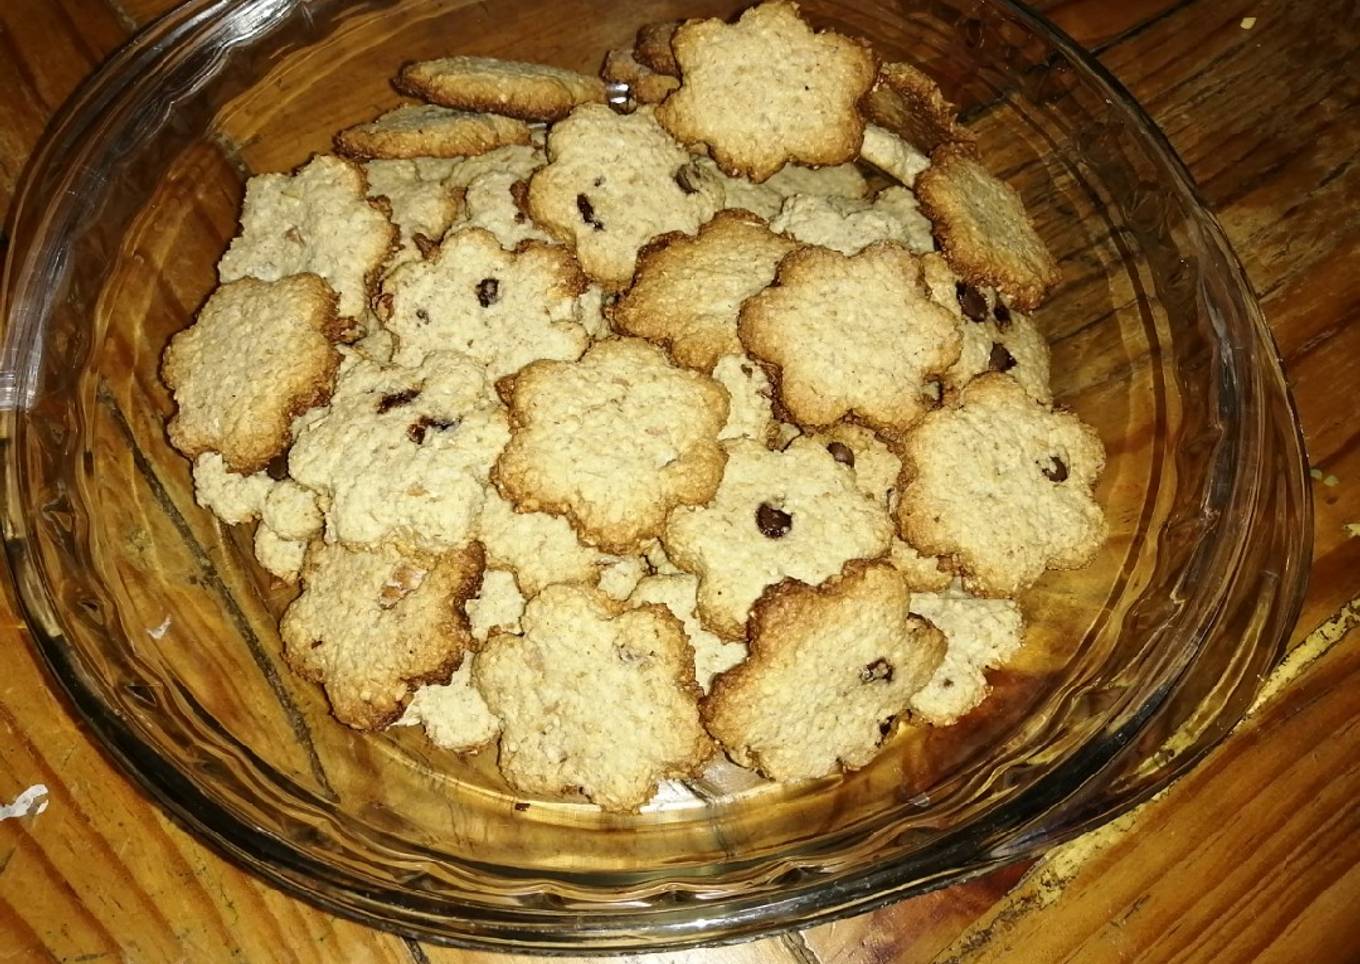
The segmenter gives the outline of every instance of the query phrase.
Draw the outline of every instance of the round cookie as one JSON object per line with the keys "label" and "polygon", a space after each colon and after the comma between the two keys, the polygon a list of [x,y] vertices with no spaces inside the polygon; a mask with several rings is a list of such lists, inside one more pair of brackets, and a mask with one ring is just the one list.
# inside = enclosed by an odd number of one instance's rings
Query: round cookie
{"label": "round cookie", "polygon": [[908,250],[890,243],[878,243],[851,257],[819,247],[801,248],[785,258],[778,270],[776,284],[747,300],[741,308],[738,333],[749,354],[771,366],[779,402],[792,420],[806,428],[823,427],[850,415],[888,437],[901,436],[933,403],[926,386],[958,358],[960,336],[952,316],[929,299],[922,286],[919,262]]}
{"label": "round cookie", "polygon": [[932,299],[953,314],[960,330],[961,346],[959,358],[940,378],[941,387],[947,394],[957,393],[974,378],[989,371],[1006,373],[1017,380],[1034,399],[1045,404],[1052,402],[1050,379],[1050,353],[1046,340],[1027,316],[1017,310],[1010,309],[993,289],[979,289],[960,280],[941,255],[932,253],[922,259],[923,276]]}
{"label": "round cookie", "polygon": [[167,427],[170,442],[191,460],[210,451],[220,453],[225,469],[247,476],[262,469],[289,445],[293,417],[329,400],[341,358],[336,346],[345,328],[336,318],[336,298],[324,280],[313,274],[300,274],[277,281],[260,281],[250,277],[226,284],[214,291],[192,325],[174,336],[165,351],[161,372],[178,408]]}
{"label": "round cookie", "polygon": [[320,155],[291,174],[257,174],[247,182],[241,217],[242,229],[218,264],[219,279],[224,283],[247,277],[271,282],[304,273],[314,273],[325,280],[338,297],[338,315],[357,323],[385,262],[399,243],[398,231],[379,202],[369,200],[363,167],[349,159]]}
{"label": "round cookie", "polygon": [[[523,635],[494,634],[476,659],[474,679],[502,728],[498,766],[512,786],[524,793],[556,796],[578,790],[606,811],[635,811],[652,796],[660,779],[692,775],[712,754],[712,745],[699,721],[692,652],[679,621],[660,605],[629,610],[596,590],[554,585],[529,602],[522,620]],[[537,685],[525,686],[525,679],[537,679]]]}
{"label": "round cookie", "polygon": [[501,385],[511,412],[512,437],[495,467],[494,479],[502,494],[524,511],[544,511],[567,517],[585,542],[617,555],[632,552],[661,531],[667,513],[675,506],[701,504],[711,498],[722,475],[725,455],[716,440],[730,410],[726,392],[708,377],[672,365],[659,349],[636,339],[617,339],[596,344],[577,362],[535,362]]}
{"label": "round cookie", "polygon": [[1062,277],[1059,267],[1035,229],[1016,190],[993,176],[976,160],[972,149],[949,143],[932,152],[931,166],[919,176],[915,187],[922,209],[934,225],[936,238],[948,262],[963,280],[975,285],[992,285],[1017,308],[1026,311],[1036,308]]}
{"label": "round cookie", "polygon": [[991,373],[973,380],[949,406],[928,414],[905,441],[897,518],[902,535],[922,553],[951,557],[969,591],[984,596],[1013,596],[1031,584],[1047,569],[1077,568],[1088,562],[1108,534],[1107,522],[1091,491],[1104,465],[1104,449],[1097,433],[1073,414],[1052,411],[1030,398],[1021,385],[1008,375]]}
{"label": "round cookie", "polygon": [[430,352],[456,350],[485,367],[486,378],[494,381],[538,359],[576,360],[586,348],[589,338],[576,320],[576,298],[585,290],[585,281],[568,252],[559,246],[530,241],[513,252],[506,252],[491,233],[475,227],[451,232],[426,259],[400,266],[384,282],[376,310],[385,327],[396,336],[395,364],[417,366]]}
{"label": "round cookie", "polygon": [[663,538],[666,553],[678,567],[699,577],[698,612],[706,627],[727,639],[745,637],[747,617],[758,596],[769,586],[791,577],[815,584],[838,572],[848,560],[880,557],[888,551],[893,531],[886,509],[858,491],[852,470],[834,459],[824,446],[803,438],[795,439],[784,452],[772,451],[757,442],[743,439],[725,443],[728,460],[721,484],[709,505],[675,510],[667,521]]}
{"label": "round cookie", "polygon": [[577,105],[605,101],[605,86],[599,79],[561,68],[538,64],[469,56],[456,56],[409,64],[402,69],[396,82],[397,89],[436,104],[465,111],[488,112],[529,121],[555,121],[564,117]]}
{"label": "round cookie", "polygon": [[286,660],[300,675],[323,686],[337,719],[357,729],[379,729],[399,718],[414,689],[425,683],[446,683],[473,644],[462,604],[478,591],[483,565],[481,550],[475,543],[457,552],[438,555],[404,553],[389,547],[363,551],[317,540],[309,547],[302,573],[302,594],[287,608],[280,625]]}
{"label": "round cookie", "polygon": [[506,417],[489,393],[480,367],[456,352],[435,352],[415,368],[392,367],[362,358],[352,359],[338,380],[337,391],[327,412],[302,429],[288,456],[291,477],[322,494],[326,501],[327,537],[353,545],[389,543],[430,551],[460,548],[472,540],[491,466],[509,436]]}
{"label": "round cookie", "polygon": [[877,58],[867,44],[830,32],[816,33],[802,20],[794,3],[776,0],[747,9],[733,25],[716,19],[687,21],[676,29],[670,44],[680,70],[681,86],[658,109],[658,121],[681,142],[706,144],[718,165],[728,173],[763,182],[789,161],[831,166],[853,160],[859,149],[865,125],[856,103],[872,87],[877,71]]}
{"label": "round cookie", "polygon": [[769,589],[752,612],[749,658],[717,679],[701,707],[705,724],[733,760],[778,780],[813,779],[866,765],[875,756],[896,722],[907,710],[912,696],[931,678],[945,655],[945,637],[936,629],[907,611],[910,595],[902,576],[887,563],[849,563],[842,573],[815,587],[791,580]]}
{"label": "round cookie", "polygon": [[350,156],[369,159],[385,159],[427,157],[449,158],[478,155],[508,145],[530,144],[530,128],[521,120],[492,114],[457,111],[434,105],[405,105],[383,114],[373,120],[341,131],[334,137],[337,151]]}
{"label": "round cookie", "polygon": [[743,301],[772,283],[780,260],[797,246],[791,240],[771,231],[761,219],[745,211],[720,211],[692,237],[676,232],[653,240],[639,254],[633,285],[610,309],[610,321],[619,332],[642,337],[668,348],[672,356],[682,365],[709,372],[723,355],[743,353],[737,334],[738,312]]}
{"label": "round cookie", "polygon": [[560,240],[572,246],[585,273],[611,291],[629,286],[640,249],[655,237],[672,232],[692,234],[724,203],[721,184],[707,176],[655,121],[651,107],[644,107],[625,117],[602,105],[586,105],[552,128],[548,138],[549,164],[534,174],[529,184],[528,209],[532,217]]}
{"label": "round cookie", "polygon": [[1010,600],[972,597],[955,586],[938,593],[916,593],[911,597],[910,612],[926,619],[944,634],[947,646],[944,659],[927,684],[911,698],[912,716],[937,726],[952,725],[983,701],[991,690],[984,671],[1001,666],[1018,651],[1023,641],[1024,625],[1019,605]]}

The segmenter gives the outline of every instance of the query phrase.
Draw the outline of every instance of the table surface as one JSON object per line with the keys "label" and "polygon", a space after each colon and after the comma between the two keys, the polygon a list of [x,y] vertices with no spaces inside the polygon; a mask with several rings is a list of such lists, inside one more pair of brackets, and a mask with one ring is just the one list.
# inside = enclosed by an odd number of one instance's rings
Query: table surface
{"label": "table surface", "polygon": [[[1050,0],[1035,4],[1097,55],[1144,104],[1178,149],[1241,256],[1275,334],[1304,427],[1314,478],[1316,529],[1311,588],[1287,658],[1251,716],[1191,773],[1144,807],[1042,859],[852,919],[738,947],[658,956],[647,961],[728,964],[861,964],[1037,960],[1332,961],[1360,959],[1360,756],[1354,752],[1360,717],[1360,522],[1360,68],[1360,7],[1352,0]],[[0,806],[37,783],[50,791],[45,812],[0,821],[0,960],[178,960],[515,961],[410,942],[343,921],[279,893],[220,858],[179,829],[114,769],[50,689],[25,640],[6,582],[0,609],[6,668],[0,679]],[[0,4],[0,210],[6,210],[29,154],[52,112],[101,59],[175,0],[3,0]]]}

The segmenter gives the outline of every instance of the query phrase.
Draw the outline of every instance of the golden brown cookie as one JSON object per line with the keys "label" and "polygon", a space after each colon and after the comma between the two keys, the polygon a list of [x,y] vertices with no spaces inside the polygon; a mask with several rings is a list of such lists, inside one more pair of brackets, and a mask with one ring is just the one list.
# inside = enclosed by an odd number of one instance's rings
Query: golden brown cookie
{"label": "golden brown cookie", "polygon": [[789,161],[818,165],[837,165],[853,159],[860,149],[865,123],[856,104],[872,85],[877,72],[877,58],[867,44],[828,31],[816,34],[800,17],[797,5],[786,0],[773,0],[748,9],[734,25],[716,19],[689,21],[677,28],[670,44],[680,69],[681,85],[657,110],[657,121],[683,143],[707,145],[714,160],[725,172],[763,182]]}
{"label": "golden brown cookie", "polygon": [[712,745],[699,722],[692,651],[678,619],[660,605],[628,609],[596,590],[557,584],[530,601],[522,619],[523,635],[492,635],[474,665],[475,680],[502,728],[498,765],[509,782],[521,792],[556,796],[579,791],[607,811],[634,811],[648,801],[662,778],[691,776],[712,755]]}
{"label": "golden brown cookie", "polygon": [[922,286],[919,260],[899,245],[884,241],[850,257],[819,247],[800,248],[781,262],[775,284],[744,302],[740,313],[739,336],[749,354],[771,366],[777,398],[792,420],[805,428],[821,428],[850,415],[888,437],[900,436],[933,404],[928,387],[958,357],[960,334],[950,314],[929,299]]}
{"label": "golden brown cookie", "polygon": [[404,553],[391,548],[361,550],[317,541],[309,548],[302,572],[303,593],[289,606],[280,625],[286,661],[300,675],[323,686],[337,719],[357,729],[379,729],[398,719],[416,688],[426,683],[447,683],[473,644],[463,606],[478,591],[483,567],[481,547],[474,543],[460,551],[440,555]]}
{"label": "golden brown cookie", "polygon": [[910,595],[903,577],[887,563],[849,563],[841,573],[816,587],[790,580],[768,590],[754,608],[749,631],[750,655],[745,662],[718,677],[702,705],[704,724],[736,762],[779,780],[811,779],[865,766],[876,754],[913,697],[930,679],[945,655],[944,635],[908,610]]}
{"label": "golden brown cookie", "polygon": [[247,475],[261,470],[288,446],[293,417],[329,399],[341,357],[335,345],[345,331],[336,316],[336,296],[319,276],[300,273],[273,283],[246,278],[223,285],[209,298],[192,326],[173,337],[163,359],[162,376],[179,409],[166,427],[172,444],[191,459],[208,452],[219,452],[228,470]]}
{"label": "golden brown cookie", "polygon": [[875,84],[860,104],[869,120],[903,139],[920,152],[929,153],[942,144],[953,143],[964,145],[972,152],[976,135],[958,123],[956,107],[946,99],[938,86],[930,77],[909,64],[898,62],[881,64]]}
{"label": "golden brown cookie", "polygon": [[931,166],[918,176],[916,190],[922,209],[934,225],[935,236],[946,259],[960,277],[971,284],[993,286],[1021,311],[1035,309],[1061,278],[1060,268],[1036,231],[1016,190],[991,175],[973,156],[971,151],[956,145],[945,145],[933,152]]}
{"label": "golden brown cookie", "polygon": [[405,65],[395,84],[405,92],[433,103],[463,111],[487,112],[528,121],[556,121],[566,116],[576,106],[585,103],[604,103],[606,86],[599,79],[552,66],[482,57],[457,56]]}
{"label": "golden brown cookie", "polygon": [[506,145],[526,145],[530,143],[530,128],[524,121],[494,114],[457,111],[435,105],[406,105],[385,113],[371,121],[341,131],[335,137],[336,151],[354,157],[369,159],[401,159],[423,157],[451,158],[479,155]]}
{"label": "golden brown cookie", "polygon": [[1089,561],[1106,537],[1109,527],[1091,491],[1104,466],[1104,448],[1096,431],[1069,412],[1055,412],[1031,398],[1010,375],[991,373],[974,379],[948,406],[928,414],[906,439],[902,450],[903,468],[897,517],[902,536],[923,553],[951,557],[970,592],[988,596],[1013,596],[1034,582],[1047,569],[1076,569]]}

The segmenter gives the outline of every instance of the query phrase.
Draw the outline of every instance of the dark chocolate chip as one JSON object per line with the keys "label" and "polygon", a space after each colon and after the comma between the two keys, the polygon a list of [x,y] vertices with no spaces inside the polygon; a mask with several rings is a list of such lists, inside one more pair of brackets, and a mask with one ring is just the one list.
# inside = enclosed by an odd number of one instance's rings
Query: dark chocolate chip
{"label": "dark chocolate chip", "polygon": [[1063,460],[1057,456],[1050,456],[1051,465],[1043,467],[1041,471],[1046,478],[1055,483],[1060,483],[1066,481],[1069,476],[1069,471],[1067,466]]}
{"label": "dark chocolate chip", "polygon": [[756,524],[762,534],[771,539],[781,538],[791,530],[793,518],[790,514],[767,503],[762,503],[758,508],[756,514]]}
{"label": "dark chocolate chip", "polygon": [[674,181],[684,194],[688,195],[692,195],[698,192],[698,187],[695,182],[695,172],[691,165],[684,165],[678,169],[674,176]]}
{"label": "dark chocolate chip", "polygon": [[394,408],[406,405],[418,397],[420,393],[419,389],[411,388],[382,396],[378,404],[377,413],[384,414]]}
{"label": "dark chocolate chip", "polygon": [[894,667],[885,659],[879,658],[864,667],[860,672],[860,679],[863,684],[878,681],[891,682],[894,674]]}
{"label": "dark chocolate chip", "polygon": [[1003,302],[998,298],[993,308],[993,316],[999,329],[1004,330],[1010,326],[1012,319],[1011,312]]}
{"label": "dark chocolate chip", "polygon": [[1017,362],[1014,357],[1002,343],[993,342],[989,358],[989,366],[991,371],[998,372],[1006,372],[1015,367]]}
{"label": "dark chocolate chip", "polygon": [[271,460],[266,467],[266,471],[270,478],[276,481],[282,481],[288,478],[288,461],[286,453],[280,453]]}
{"label": "dark chocolate chip", "polygon": [[961,309],[966,317],[975,322],[984,322],[987,318],[987,306],[986,299],[978,289],[960,280],[956,285],[956,293]]}
{"label": "dark chocolate chip", "polygon": [[886,737],[891,731],[896,720],[896,716],[890,716],[879,723],[879,732],[882,737]]}
{"label": "dark chocolate chip", "polygon": [[593,207],[587,196],[583,193],[577,195],[576,202],[579,213],[584,223],[594,228],[594,230],[599,231],[604,229],[604,223],[597,218]]}
{"label": "dark chocolate chip", "polygon": [[494,278],[484,278],[476,284],[476,293],[479,304],[484,308],[489,307],[499,300],[500,294],[499,281]]}
{"label": "dark chocolate chip", "polygon": [[827,450],[833,457],[836,462],[852,467],[855,465],[855,456],[853,451],[850,447],[839,441],[832,441],[826,445]]}
{"label": "dark chocolate chip", "polygon": [[530,808],[530,803],[518,801],[513,804],[513,809],[518,812],[528,811]]}
{"label": "dark chocolate chip", "polygon": [[423,444],[428,430],[433,429],[439,431],[444,431],[455,427],[459,424],[457,420],[453,421],[438,419],[428,416],[423,416],[407,428],[407,437],[417,445]]}

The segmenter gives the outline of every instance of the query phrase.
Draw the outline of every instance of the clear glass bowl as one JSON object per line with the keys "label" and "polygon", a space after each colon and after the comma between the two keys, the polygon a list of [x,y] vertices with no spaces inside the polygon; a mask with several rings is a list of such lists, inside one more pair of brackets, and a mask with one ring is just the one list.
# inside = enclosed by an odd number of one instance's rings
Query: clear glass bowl
{"label": "clear glass bowl", "polygon": [[724,763],[634,816],[605,815],[585,804],[516,798],[499,778],[489,754],[460,760],[408,730],[362,736],[332,721],[320,693],[282,667],[274,622],[288,595],[254,567],[246,535],[221,528],[193,502],[188,466],[164,440],[170,403],[156,373],[162,348],[210,293],[248,173],[288,169],[328,146],[331,133],[396,101],[387,81],[401,61],[457,52],[510,56],[593,70],[605,48],[625,44],[640,21],[733,12],[731,0],[653,0],[643,3],[422,0],[190,0],[122,49],[62,111],[33,159],[19,194],[3,286],[4,513],[8,556],[37,647],[88,728],[150,795],[222,852],[281,886],[340,913],[412,935],[483,947],[546,951],[647,949],[724,942],[857,912],[1034,854],[1148,797],[1234,725],[1280,652],[1303,595],[1312,524],[1300,441],[1274,348],[1241,269],[1163,137],[1112,78],[1052,27],[1012,2],[806,2],[813,19],[871,39],[884,55],[925,66],[963,108],[991,166],[1019,189],[1065,269],[1064,284],[1036,317],[1052,341],[1058,397],[1099,428],[1110,454],[1101,490],[1114,533],[1093,567],[1044,579],[1025,600],[1034,622],[1023,655],[993,678],[995,697],[956,728],[905,731],[864,771],[799,786],[769,786]]}

